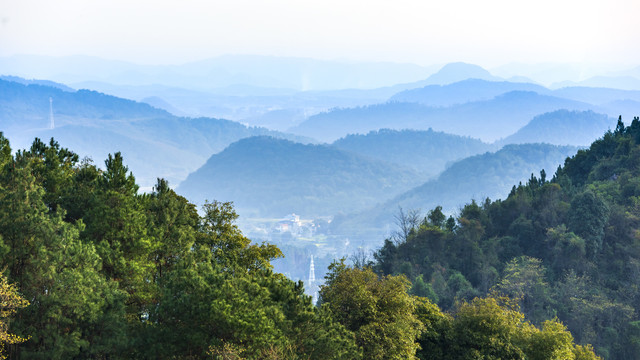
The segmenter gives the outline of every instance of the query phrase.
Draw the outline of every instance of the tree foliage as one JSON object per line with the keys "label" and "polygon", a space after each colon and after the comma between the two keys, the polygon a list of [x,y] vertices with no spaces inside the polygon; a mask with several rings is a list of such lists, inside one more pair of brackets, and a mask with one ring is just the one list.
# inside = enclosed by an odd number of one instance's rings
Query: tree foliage
{"label": "tree foliage", "polygon": [[29,305],[29,302],[20,295],[13,284],[9,284],[7,279],[4,275],[0,274],[0,359],[6,359],[7,355],[5,350],[7,345],[18,344],[28,340],[28,338],[24,338],[11,333],[8,331],[10,318],[20,309]]}

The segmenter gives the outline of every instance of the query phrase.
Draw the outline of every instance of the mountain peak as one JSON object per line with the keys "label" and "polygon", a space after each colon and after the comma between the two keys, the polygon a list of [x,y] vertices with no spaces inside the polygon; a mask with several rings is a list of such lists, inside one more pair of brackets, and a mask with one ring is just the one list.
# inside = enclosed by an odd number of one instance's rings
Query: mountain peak
{"label": "mountain peak", "polygon": [[437,72],[429,77],[426,81],[432,84],[439,84],[443,85],[473,78],[494,81],[499,81],[504,79],[492,75],[489,71],[477,65],[460,62],[453,62],[445,65]]}

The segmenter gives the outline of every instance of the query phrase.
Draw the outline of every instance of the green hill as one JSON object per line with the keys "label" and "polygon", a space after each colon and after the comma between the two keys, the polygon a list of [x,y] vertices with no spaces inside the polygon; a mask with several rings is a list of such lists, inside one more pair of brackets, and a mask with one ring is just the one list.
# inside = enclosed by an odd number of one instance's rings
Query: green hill
{"label": "green hill", "polygon": [[408,169],[357,155],[324,145],[306,145],[269,137],[252,137],[235,142],[222,152],[214,155],[199,169],[187,177],[177,189],[187,197],[198,203],[209,200],[233,201],[242,216],[256,215],[281,217],[292,212],[306,216],[330,215],[340,211],[345,212],[365,208],[414,186],[419,182],[420,176]]}

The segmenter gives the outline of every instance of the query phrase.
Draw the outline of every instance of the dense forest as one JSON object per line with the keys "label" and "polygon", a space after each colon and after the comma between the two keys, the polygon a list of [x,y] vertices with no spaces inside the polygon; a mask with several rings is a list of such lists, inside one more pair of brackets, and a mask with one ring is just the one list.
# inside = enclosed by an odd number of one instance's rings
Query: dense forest
{"label": "dense forest", "polygon": [[159,178],[152,192],[141,194],[120,153],[109,155],[102,169],[52,140],[48,143],[36,139],[30,148],[12,153],[8,140],[0,135],[0,294],[0,337],[4,356],[27,359],[209,358],[218,359],[436,359],[518,358],[539,359],[596,359],[591,346],[573,343],[595,342],[598,351],[607,357],[632,358],[636,353],[638,325],[634,310],[639,294],[635,279],[639,254],[636,236],[640,183],[637,179],[640,132],[640,121],[636,118],[628,129],[621,125],[567,162],[549,182],[544,174],[514,189],[507,200],[466,205],[458,218],[447,219],[437,208],[395,243],[388,240],[368,267],[365,260],[349,266],[340,260],[331,265],[317,305],[303,292],[303,285],[272,271],[270,261],[282,255],[279,249],[269,244],[252,244],[233,223],[238,217],[230,203],[207,202],[200,212]]}
{"label": "dense forest", "polygon": [[608,359],[640,359],[640,320],[638,312],[640,297],[639,281],[640,272],[640,119],[634,118],[630,126],[625,127],[620,118],[614,132],[610,131],[586,149],[569,158],[550,180],[543,171],[539,177],[532,175],[528,183],[514,186],[506,200],[471,202],[464,207],[457,218],[447,218],[440,207],[433,208],[424,219],[405,215],[401,218],[404,230],[396,239],[388,239],[370,263],[379,275],[402,274],[413,281],[411,294],[428,297],[445,311],[456,311],[460,301],[470,301],[477,296],[505,296],[516,300],[527,319],[537,326],[554,317],[566,324],[578,343],[592,343],[597,353]]}

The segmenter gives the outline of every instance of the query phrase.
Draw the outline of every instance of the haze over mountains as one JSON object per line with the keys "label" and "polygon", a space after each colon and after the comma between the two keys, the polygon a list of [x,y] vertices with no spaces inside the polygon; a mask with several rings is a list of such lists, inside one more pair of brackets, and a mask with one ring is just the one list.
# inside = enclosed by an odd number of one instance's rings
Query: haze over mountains
{"label": "haze over mountains", "polygon": [[[276,219],[293,212],[309,218],[362,213],[380,204],[390,210],[403,202],[392,199],[402,193],[421,193],[418,189],[433,188],[428,198],[402,204],[424,208],[433,203],[452,204],[448,209],[455,212],[455,199],[469,200],[466,192],[453,196],[454,188],[436,187],[438,179],[453,187],[455,177],[445,175],[467,167],[474,172],[481,171],[472,163],[495,155],[504,162],[494,173],[504,172],[503,182],[489,176],[472,195],[505,196],[503,185],[526,179],[531,173],[558,163],[577,148],[536,145],[532,148],[508,147],[500,151],[504,145],[534,143],[585,146],[613,126],[618,115],[629,118],[640,112],[640,89],[580,86],[552,89],[530,80],[537,74],[549,84],[553,69],[537,73],[535,65],[518,74],[504,67],[497,76],[479,66],[461,63],[424,67],[409,64],[355,63],[303,59],[248,56],[229,56],[183,65],[147,66],[87,57],[50,58],[19,56],[0,59],[0,70],[6,74],[1,81],[0,120],[15,149],[27,147],[35,136],[54,139],[101,164],[107,154],[122,150],[128,165],[146,190],[155,182],[155,176],[162,176],[197,203],[214,199],[235,201],[241,215]],[[53,100],[54,129],[49,129],[49,97]],[[585,80],[571,75],[565,78],[555,77],[556,82]],[[632,68],[629,73],[605,74],[601,76],[636,76]],[[510,153],[533,153],[526,161]],[[465,158],[480,154],[484,156],[467,163]]]}
{"label": "haze over mountains", "polygon": [[[13,151],[29,147],[36,136],[48,143],[50,137],[101,167],[109,154],[119,151],[143,192],[150,192],[158,176],[199,207],[206,201],[232,201],[240,217],[238,223],[244,233],[255,242],[267,241],[280,247],[286,256],[275,263],[276,269],[294,279],[307,279],[310,255],[316,260],[316,277],[320,279],[333,259],[376,248],[398,227],[394,220],[400,208],[423,215],[440,204],[447,215],[457,215],[459,207],[473,198],[479,202],[504,198],[514,185],[545,169],[549,175],[569,156],[615,127],[618,116],[629,119],[640,114],[640,89],[577,86],[555,89],[530,79],[535,72],[510,73],[504,70],[499,76],[476,65],[457,63],[431,67],[378,63],[363,64],[288,58],[231,56],[192,64],[169,66],[146,66],[85,57],[60,58],[18,57],[0,59],[0,130],[9,138]],[[576,77],[555,77],[557,81],[581,81]],[[56,125],[51,129],[51,114]]]}
{"label": "haze over mountains", "polygon": [[[14,149],[28,148],[35,136],[47,140],[53,137],[64,146],[72,147],[83,156],[90,156],[98,165],[106,158],[107,154],[122,151],[142,187],[149,187],[155,183],[156,176],[161,175],[175,185],[186,177],[188,173],[197,169],[212,154],[222,150],[233,141],[249,136],[262,135],[281,136],[305,142],[309,139],[279,133],[263,128],[255,128],[227,120],[207,118],[180,118],[150,105],[86,90],[72,91],[61,90],[59,86],[53,87],[34,84],[27,85],[11,81],[0,80],[0,122],[5,133],[11,140]],[[50,128],[50,109],[54,117],[54,129]]]}

